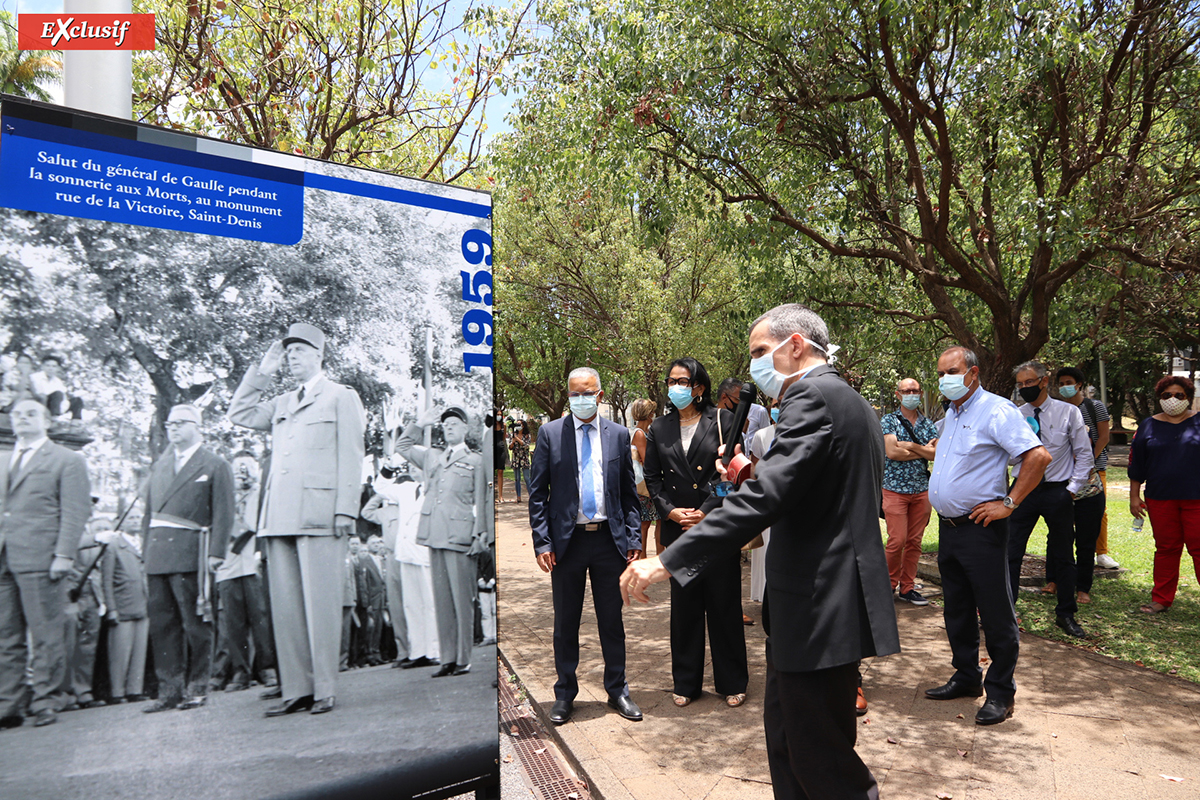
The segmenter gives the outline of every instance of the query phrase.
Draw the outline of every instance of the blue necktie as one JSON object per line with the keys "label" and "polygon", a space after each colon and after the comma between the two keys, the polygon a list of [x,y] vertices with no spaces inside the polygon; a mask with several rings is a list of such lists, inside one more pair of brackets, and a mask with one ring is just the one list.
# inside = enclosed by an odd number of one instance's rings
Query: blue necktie
{"label": "blue necktie", "polygon": [[580,466],[581,474],[580,485],[582,513],[589,519],[593,519],[597,512],[595,493],[591,452],[590,431],[593,426],[589,423],[581,425],[582,437],[581,459]]}
{"label": "blue necktie", "polygon": [[1041,407],[1034,407],[1034,413],[1035,419],[1038,428],[1037,433],[1039,440],[1044,440],[1043,433],[1040,421]]}

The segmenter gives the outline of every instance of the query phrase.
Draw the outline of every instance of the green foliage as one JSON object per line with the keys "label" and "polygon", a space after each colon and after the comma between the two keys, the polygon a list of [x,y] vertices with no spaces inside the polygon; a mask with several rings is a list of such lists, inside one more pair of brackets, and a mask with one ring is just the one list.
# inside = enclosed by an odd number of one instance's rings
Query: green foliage
{"label": "green foliage", "polygon": [[53,99],[44,86],[61,83],[62,61],[57,51],[22,51],[18,49],[18,37],[15,17],[7,11],[0,11],[0,92],[47,102]]}
{"label": "green foliage", "polygon": [[[1007,393],[1012,365],[1038,355],[1047,344],[1099,333],[1120,312],[1140,318],[1157,306],[1139,300],[1121,281],[1147,286],[1198,270],[1197,219],[1193,204],[1200,181],[1200,77],[1196,62],[1200,9],[1184,0],[1069,2],[1065,0],[948,2],[810,2],[633,0],[623,3],[556,4],[541,11],[551,30],[537,83],[521,106],[520,121],[556,144],[555,160],[567,171],[625,174],[631,161],[667,165],[702,181],[720,204],[694,202],[692,209],[714,219],[736,206],[745,248],[773,246],[773,260],[790,259],[826,314],[841,307],[846,324],[873,325],[897,354],[910,347],[897,341],[907,330],[916,349],[957,341],[979,352],[989,387]],[[646,180],[633,180],[623,190],[633,198],[645,191]],[[516,168],[537,171],[536,160]]]}
{"label": "green foliage", "polygon": [[290,0],[190,0],[146,9],[156,12],[156,50],[139,53],[134,60],[135,113],[142,121],[215,136],[222,139],[445,182],[464,179],[479,163],[487,99],[503,89],[513,63],[527,47],[523,23],[530,5],[453,7],[449,0],[331,0],[319,4]]}

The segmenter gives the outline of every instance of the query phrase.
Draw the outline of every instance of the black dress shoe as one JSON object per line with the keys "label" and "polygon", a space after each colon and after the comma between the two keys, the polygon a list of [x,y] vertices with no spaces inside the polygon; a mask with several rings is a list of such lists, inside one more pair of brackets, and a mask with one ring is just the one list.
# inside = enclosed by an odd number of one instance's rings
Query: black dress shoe
{"label": "black dress shoe", "polygon": [[282,687],[277,685],[260,693],[260,699],[282,699]]}
{"label": "black dress shoe", "polygon": [[179,703],[176,707],[181,710],[188,710],[200,707],[206,705],[206,695],[196,695],[188,698]]}
{"label": "black dress shoe", "polygon": [[24,719],[21,715],[8,715],[10,716],[0,717],[0,729],[9,729],[19,727],[23,725]]}
{"label": "black dress shoe", "polygon": [[41,710],[36,713],[35,727],[41,727],[53,724],[57,721],[57,713],[52,709],[47,708]]}
{"label": "black dress shoe", "polygon": [[472,665],[468,664],[467,665],[456,667],[451,674],[454,676],[458,676],[468,674],[470,671]]}
{"label": "black dress shoe", "polygon": [[1014,703],[1011,701],[1007,703],[993,699],[988,699],[976,714],[975,719],[977,725],[993,725],[1004,721],[1013,715]]}
{"label": "black dress shoe", "polygon": [[273,717],[286,715],[296,713],[300,711],[310,710],[314,705],[314,696],[308,695],[278,704],[267,709],[265,713],[266,717]]}
{"label": "black dress shoe", "polygon": [[983,689],[981,685],[972,685],[958,680],[952,679],[942,686],[926,690],[924,695],[928,698],[938,700],[949,700],[964,697],[979,697],[983,695]]}
{"label": "black dress shoe", "polygon": [[391,665],[392,668],[398,668],[400,669],[407,668],[414,663],[414,660],[406,657],[405,659],[399,660],[394,661]]}
{"label": "black dress shoe", "polygon": [[437,665],[438,662],[425,656],[422,656],[416,659],[408,660],[399,664],[400,668],[405,669],[410,669]]}
{"label": "black dress shoe", "polygon": [[1064,615],[1056,617],[1056,625],[1070,636],[1077,638],[1086,638],[1087,635],[1084,629],[1078,624],[1073,615]]}
{"label": "black dress shoe", "polygon": [[453,662],[448,662],[431,676],[435,678],[448,676],[453,674],[457,668],[457,664]]}
{"label": "black dress shoe", "polygon": [[335,697],[331,696],[315,702],[312,706],[310,712],[312,714],[320,714],[329,712],[334,709],[335,701]]}
{"label": "black dress shoe", "polygon": [[608,697],[608,705],[617,711],[620,716],[633,721],[642,721],[642,712],[629,696]]}
{"label": "black dress shoe", "polygon": [[572,701],[566,700],[559,700],[554,703],[549,716],[551,723],[558,725],[562,725],[568,721],[573,711],[573,705]]}

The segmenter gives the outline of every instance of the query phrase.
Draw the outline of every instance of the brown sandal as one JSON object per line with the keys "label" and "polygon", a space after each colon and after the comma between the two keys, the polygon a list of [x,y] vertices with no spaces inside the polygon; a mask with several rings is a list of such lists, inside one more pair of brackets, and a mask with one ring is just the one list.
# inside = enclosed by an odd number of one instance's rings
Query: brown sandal
{"label": "brown sandal", "polygon": [[1056,594],[1057,590],[1056,582],[1049,582],[1040,588],[1040,592],[1044,594],[1049,594],[1051,595]]}
{"label": "brown sandal", "polygon": [[688,706],[692,702],[692,698],[675,694],[673,694],[673,702],[676,707],[682,708]]}
{"label": "brown sandal", "polygon": [[728,707],[733,708],[739,707],[745,703],[747,698],[746,693],[741,693],[737,694],[726,696],[726,702]]}
{"label": "brown sandal", "polygon": [[1156,602],[1151,602],[1151,603],[1143,605],[1138,609],[1141,613],[1154,614],[1165,613],[1169,607]]}

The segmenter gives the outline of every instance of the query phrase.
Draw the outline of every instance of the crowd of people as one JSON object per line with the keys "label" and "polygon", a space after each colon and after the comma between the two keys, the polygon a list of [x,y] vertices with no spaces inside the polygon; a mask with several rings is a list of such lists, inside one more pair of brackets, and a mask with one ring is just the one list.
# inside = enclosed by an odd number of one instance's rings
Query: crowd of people
{"label": "crowd of people", "polygon": [[[388,438],[396,445],[377,474],[363,486],[365,415],[356,391],[324,375],[325,335],[317,327],[298,322],[246,373],[229,404],[228,417],[235,425],[269,434],[269,453],[262,460],[246,449],[228,455],[207,439],[204,410],[187,402],[172,406],[164,424],[168,445],[153,464],[135,500],[119,517],[95,512],[85,456],[50,439],[54,420],[83,406],[63,388],[34,379],[29,358],[17,358],[2,383],[16,446],[0,462],[4,509],[0,521],[0,728],[52,725],[63,711],[142,701],[145,713],[199,708],[214,690],[239,691],[261,683],[268,717],[333,711],[338,671],[390,661],[400,669],[432,668],[432,677],[462,676],[471,670],[473,646],[495,640],[494,532],[489,477],[481,453],[467,445],[469,415],[459,406],[426,413]],[[281,370],[294,379],[296,388],[271,397],[268,390]],[[475,438],[490,448],[490,417]],[[435,446],[434,427],[440,425],[442,446]]]}
{"label": "crowd of people", "polygon": [[[1103,404],[1087,395],[1084,377],[1074,366],[1052,371],[1035,360],[1014,369],[1019,403],[983,389],[977,356],[964,346],[949,347],[935,365],[944,411],[935,422],[920,411],[930,399],[913,377],[898,381],[895,411],[877,412],[831,367],[836,348],[820,316],[799,305],[773,308],[749,328],[750,377],[768,399],[739,432],[730,429],[742,382],[731,377],[714,392],[705,366],[692,358],[678,358],[664,369],[667,414],[656,419],[656,403],[640,399],[629,406],[635,426],[628,429],[598,415],[604,391],[597,371],[578,367],[567,378],[570,413],[538,430],[527,486],[536,562],[550,575],[554,613],[555,701],[548,718],[557,725],[570,720],[578,690],[579,632],[586,576],[590,576],[610,706],[629,720],[642,719],[625,679],[622,602],[645,599],[648,584],[670,580],[670,668],[675,706],[688,707],[703,691],[706,630],[715,690],[731,708],[745,703],[748,674],[738,549],[752,547],[752,592],[762,592],[768,668],[764,721],[775,796],[877,796],[874,779],[855,753],[854,715],[866,710],[858,667],[861,658],[898,652],[895,602],[928,605],[915,580],[922,537],[934,512],[940,531],[938,557],[953,675],[924,694],[934,700],[987,696],[974,719],[980,725],[999,724],[1013,715],[1019,652],[1018,579],[1036,520],[1047,523],[1047,591],[1056,595],[1056,624],[1072,637],[1087,636],[1076,617],[1080,604],[1090,603],[1095,565],[1116,566],[1105,545],[1109,415]],[[1156,544],[1153,599],[1142,611],[1161,614],[1173,600],[1184,547],[1200,567],[1200,422],[1190,381],[1166,376],[1154,387],[1162,412],[1140,423],[1130,456],[1131,514],[1150,517]],[[751,456],[753,483],[736,483],[718,455],[735,445]],[[978,658],[981,626],[987,642],[986,673]],[[642,558],[654,527],[657,556]],[[525,428],[519,446],[530,447]]]}

